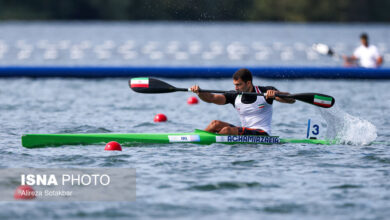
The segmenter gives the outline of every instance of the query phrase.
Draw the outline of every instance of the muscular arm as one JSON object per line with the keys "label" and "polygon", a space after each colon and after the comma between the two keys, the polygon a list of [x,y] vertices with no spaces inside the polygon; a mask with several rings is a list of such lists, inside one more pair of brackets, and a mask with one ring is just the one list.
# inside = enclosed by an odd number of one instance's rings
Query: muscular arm
{"label": "muscular arm", "polygon": [[354,55],[350,56],[343,55],[342,57],[344,61],[344,66],[348,67],[357,66],[357,64],[358,58],[355,56]]}
{"label": "muscular arm", "polygon": [[381,56],[380,55],[376,61],[376,66],[379,67],[383,64],[383,57]]}
{"label": "muscular arm", "polygon": [[226,104],[226,99],[224,95],[214,94],[206,92],[199,92],[200,87],[196,85],[191,87],[191,91],[197,94],[199,98],[205,102],[212,103],[220,105],[222,105]]}
{"label": "muscular arm", "polygon": [[343,55],[342,57],[345,62],[354,62],[358,60],[359,59],[355,56],[354,55],[350,56]]}
{"label": "muscular arm", "polygon": [[[276,95],[275,100],[280,102],[282,103],[286,103],[291,104],[295,103],[295,99],[291,98],[285,98],[277,97]],[[285,92],[278,92],[277,94],[289,95],[291,93]]]}
{"label": "muscular arm", "polygon": [[202,92],[198,94],[199,98],[204,101],[210,103],[219,104],[217,105],[222,105],[226,104],[226,99],[224,95],[215,94],[203,92]]}
{"label": "muscular arm", "polygon": [[282,92],[274,90],[268,90],[266,94],[266,99],[270,98],[274,99],[279,102],[284,103],[288,103],[290,104],[295,103],[295,99],[291,98],[284,98],[276,96],[276,94],[280,94],[287,95],[291,93],[286,92]]}

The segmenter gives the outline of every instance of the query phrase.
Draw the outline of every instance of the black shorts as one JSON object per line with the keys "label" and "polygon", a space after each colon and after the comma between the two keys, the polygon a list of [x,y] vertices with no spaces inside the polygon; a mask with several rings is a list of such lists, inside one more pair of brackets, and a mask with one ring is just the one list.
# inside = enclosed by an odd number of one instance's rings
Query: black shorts
{"label": "black shorts", "polygon": [[[256,129],[244,127],[237,127],[238,128],[238,135],[256,135],[269,136],[269,134],[263,130],[261,129]],[[230,124],[231,127],[235,127],[237,126],[235,126]]]}

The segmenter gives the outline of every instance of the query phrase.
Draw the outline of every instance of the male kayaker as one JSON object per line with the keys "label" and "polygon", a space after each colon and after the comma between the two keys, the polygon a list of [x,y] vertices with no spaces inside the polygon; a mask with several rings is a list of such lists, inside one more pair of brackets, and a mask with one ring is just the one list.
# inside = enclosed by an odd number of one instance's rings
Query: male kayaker
{"label": "male kayaker", "polygon": [[207,127],[205,131],[222,134],[241,135],[271,135],[272,108],[273,100],[274,100],[284,103],[293,103],[296,101],[291,98],[281,98],[274,95],[279,94],[290,94],[288,93],[279,91],[275,88],[271,86],[254,86],[252,83],[252,73],[247,69],[244,68],[237,71],[233,76],[233,83],[235,86],[235,90],[239,92],[253,92],[266,94],[266,96],[243,95],[239,95],[236,93],[215,94],[206,92],[199,92],[199,86],[195,85],[191,87],[191,91],[197,94],[203,101],[220,105],[228,104],[229,103],[233,105],[239,114],[241,122],[241,127],[238,127],[223,121],[213,120]]}
{"label": "male kayaker", "polygon": [[357,61],[359,61],[359,66],[367,68],[374,68],[379,67],[383,64],[383,59],[378,50],[376,46],[372,45],[369,45],[368,36],[366,33],[364,33],[360,35],[361,46],[357,47],[352,56],[343,56],[344,62],[345,62],[345,66],[355,66]]}

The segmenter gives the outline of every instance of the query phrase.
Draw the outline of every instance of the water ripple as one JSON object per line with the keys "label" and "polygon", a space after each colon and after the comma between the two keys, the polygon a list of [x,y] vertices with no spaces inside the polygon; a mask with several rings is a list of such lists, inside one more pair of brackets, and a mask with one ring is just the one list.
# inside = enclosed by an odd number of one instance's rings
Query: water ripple
{"label": "water ripple", "polygon": [[82,126],[77,126],[69,128],[65,128],[58,131],[58,133],[107,133],[112,132],[112,131],[103,127],[98,127],[87,125],[80,125]]}
{"label": "water ripple", "polygon": [[284,204],[280,204],[271,206],[268,206],[263,209],[265,212],[274,213],[276,214],[277,213],[285,214],[295,212],[304,212],[306,211],[306,207],[305,206],[293,203],[288,203]]}
{"label": "water ripple", "polygon": [[367,155],[361,158],[364,160],[369,161],[374,161],[384,164],[390,164],[390,158],[386,157],[381,157],[374,155]]}
{"label": "water ripple", "polygon": [[[196,185],[188,188],[188,190],[208,191],[221,190],[235,190],[243,188],[247,188],[270,187],[270,186],[265,186],[260,183],[256,182],[220,182],[216,183],[213,183],[201,185]],[[271,186],[273,187],[275,187],[276,186]]]}
{"label": "water ripple", "polygon": [[363,188],[363,186],[361,185],[345,184],[341,184],[343,185],[338,185],[330,187],[328,188],[331,189],[352,189],[359,188]]}
{"label": "water ripple", "polygon": [[[339,107],[352,115],[358,115],[374,124],[378,129],[378,141],[368,146],[288,144],[267,146],[243,144],[232,145],[214,144],[205,146],[193,144],[154,144],[132,143],[118,152],[104,151],[104,144],[83,146],[65,146],[54,148],[26,149],[21,146],[20,135],[28,133],[140,133],[185,132],[204,127],[213,119],[239,124],[239,118],[231,105],[224,106],[212,105],[202,102],[194,106],[186,105],[186,98],[192,94],[178,93],[151,95],[137,94],[128,90],[127,79],[22,79],[0,80],[1,96],[4,106],[0,108],[0,167],[59,167],[128,167],[135,168],[137,173],[137,201],[128,203],[68,203],[64,204],[46,203],[25,203],[21,209],[19,204],[5,202],[0,205],[0,218],[23,218],[27,215],[34,219],[49,218],[74,218],[78,219],[105,218],[171,218],[260,219],[286,218],[293,219],[325,219],[342,216],[338,219],[363,218],[384,219],[389,216],[387,209],[390,196],[388,183],[390,158],[388,143],[390,127],[389,119],[384,116],[389,108],[387,99],[388,81],[304,80],[283,81],[255,78],[254,82],[264,85],[273,85],[281,90],[299,93],[303,90],[330,93],[338,100],[346,100],[344,105],[340,103]],[[274,104],[273,134],[286,138],[305,138],[307,119],[318,115],[313,106],[299,102],[292,105]],[[165,79],[173,85],[185,88],[194,83],[210,89],[234,89],[231,79],[206,80],[202,79],[181,80]],[[155,113],[165,113],[168,117],[168,123],[153,123]],[[46,107],[54,108],[58,105],[63,110],[60,114],[43,109]],[[373,86],[380,98],[371,100],[367,94],[373,94]],[[359,99],[350,101],[351,93],[360,94]],[[362,107],[360,100],[365,100],[368,104]],[[11,112],[7,105],[16,106]],[[370,107],[380,105],[382,110]]]}
{"label": "water ripple", "polygon": [[231,162],[232,165],[236,165],[247,166],[252,166],[257,162],[254,160],[245,160],[243,161],[237,161]]}

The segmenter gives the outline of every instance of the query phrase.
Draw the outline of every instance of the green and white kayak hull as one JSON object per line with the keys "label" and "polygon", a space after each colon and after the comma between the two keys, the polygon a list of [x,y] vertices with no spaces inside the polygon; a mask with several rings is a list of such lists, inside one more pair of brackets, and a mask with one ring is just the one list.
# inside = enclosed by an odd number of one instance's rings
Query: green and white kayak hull
{"label": "green and white kayak hull", "polygon": [[235,135],[220,135],[196,129],[194,132],[188,133],[131,133],[125,134],[103,133],[66,134],[27,134],[22,136],[22,146],[29,148],[34,148],[51,146],[74,145],[80,145],[103,144],[112,141],[116,141],[123,145],[146,144],[158,144],[181,143],[189,143],[209,145],[214,143],[229,144],[275,144],[294,143],[317,144],[322,144],[327,145],[334,144],[334,141],[328,140],[306,139],[283,139],[276,136]]}

